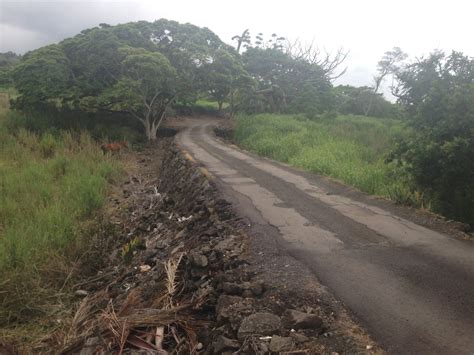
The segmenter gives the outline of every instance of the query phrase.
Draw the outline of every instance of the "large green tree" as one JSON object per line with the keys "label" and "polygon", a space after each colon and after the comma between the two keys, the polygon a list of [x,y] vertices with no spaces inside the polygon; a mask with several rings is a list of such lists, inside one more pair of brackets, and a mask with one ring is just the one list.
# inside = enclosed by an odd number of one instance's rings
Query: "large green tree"
{"label": "large green tree", "polygon": [[56,45],[43,48],[27,54],[15,71],[13,77],[20,94],[16,107],[31,108],[46,104],[62,107],[79,108],[83,110],[98,111],[102,110],[128,113],[143,124],[148,139],[152,140],[156,139],[156,132],[166,113],[168,107],[174,102],[186,103],[194,101],[202,87],[202,74],[209,63],[213,63],[223,50],[234,50],[225,44],[209,29],[162,19],[151,23],[143,21],[115,26],[102,24],[98,27],[83,31],[75,37],[67,39]]}
{"label": "large green tree", "polygon": [[391,158],[399,161],[413,176],[417,185],[433,198],[434,208],[449,217],[459,219],[474,225],[474,63],[474,59],[454,51],[448,56],[441,52],[435,52],[425,59],[416,61],[397,73],[398,86],[394,93],[407,108],[413,133],[402,142]]}
{"label": "large green tree", "polygon": [[372,111],[373,104],[376,99],[376,95],[379,91],[380,87],[387,76],[395,75],[400,69],[401,62],[407,58],[407,55],[398,47],[394,47],[392,50],[385,52],[382,58],[377,65],[377,73],[374,77],[373,95],[371,95],[364,112],[366,116],[375,114]]}
{"label": "large green tree", "polygon": [[118,50],[123,57],[121,64],[121,75],[114,85],[101,92],[99,96],[86,98],[89,104],[94,104],[100,107],[107,107],[111,110],[124,111],[129,113],[135,118],[142,123],[148,140],[156,140],[157,132],[169,106],[177,96],[177,74],[175,69],[164,55],[158,52],[149,52],[142,48],[123,47]]}
{"label": "large green tree", "polygon": [[59,45],[50,45],[24,55],[22,61],[14,69],[12,75],[15,86],[19,92],[20,96],[18,97],[16,105],[22,107],[33,107],[46,104],[65,96],[69,89],[69,84],[71,83],[70,68],[70,62]]}
{"label": "large green tree", "polygon": [[216,53],[212,61],[208,63],[204,64],[201,72],[202,76],[202,81],[204,84],[204,88],[207,92],[210,98],[218,102],[219,111],[222,111],[223,103],[230,100],[231,106],[231,113],[233,110],[233,93],[237,90],[249,90],[253,83],[251,78],[244,68],[240,58],[241,57],[229,50],[219,49]]}
{"label": "large green tree", "polygon": [[[303,112],[313,115],[330,109],[332,103],[331,96],[331,83],[321,65],[309,62],[302,58],[295,58],[278,47],[265,48],[253,47],[248,49],[243,55],[245,68],[257,83],[257,88],[254,96],[245,96],[247,101],[242,104],[243,107],[248,107],[248,111],[257,110],[281,113],[286,112]],[[257,97],[261,103],[256,102]]]}

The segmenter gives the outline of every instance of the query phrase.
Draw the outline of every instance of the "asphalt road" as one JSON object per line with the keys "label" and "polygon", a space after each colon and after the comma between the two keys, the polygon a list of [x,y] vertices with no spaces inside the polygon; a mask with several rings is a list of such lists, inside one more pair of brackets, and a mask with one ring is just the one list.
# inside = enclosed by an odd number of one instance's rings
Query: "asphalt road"
{"label": "asphalt road", "polygon": [[368,196],[353,196],[341,185],[269,160],[260,158],[220,142],[212,133],[212,124],[195,121],[177,135],[178,143],[207,168],[235,204],[238,211],[259,227],[276,227],[284,240],[289,253],[310,268],[323,284],[350,308],[355,317],[384,349],[393,354],[474,354],[474,243],[457,239],[417,224],[391,210],[390,206]]}

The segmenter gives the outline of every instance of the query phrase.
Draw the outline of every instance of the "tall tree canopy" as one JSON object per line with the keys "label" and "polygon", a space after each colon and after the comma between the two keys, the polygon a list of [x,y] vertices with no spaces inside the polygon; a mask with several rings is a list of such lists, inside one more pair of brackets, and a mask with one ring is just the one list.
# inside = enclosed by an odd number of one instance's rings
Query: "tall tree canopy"
{"label": "tall tree canopy", "polygon": [[[174,101],[187,102],[194,100],[202,86],[202,78],[208,64],[218,61],[226,52],[233,53],[233,49],[225,44],[209,29],[162,19],[151,23],[143,21],[115,26],[102,24],[98,27],[83,31],[77,36],[67,39],[56,45],[45,47],[27,54],[13,73],[13,78],[20,95],[16,106],[25,108],[48,104],[82,109],[127,112],[142,123],[149,140],[156,140],[156,132],[168,106]],[[216,83],[208,84],[214,87],[219,85],[220,78],[216,77]]]}
{"label": "tall tree canopy", "polygon": [[332,84],[326,76],[324,70],[317,64],[310,63],[302,59],[296,59],[278,47],[267,48],[253,47],[248,49],[242,56],[245,68],[257,83],[255,93],[243,97],[242,102],[243,109],[251,111],[290,112],[305,112],[312,115],[322,112],[330,107],[332,101],[330,99]]}
{"label": "tall tree canopy", "polygon": [[0,85],[11,85],[11,71],[15,65],[19,63],[21,59],[21,56],[15,53],[10,51],[11,52],[0,53]]}

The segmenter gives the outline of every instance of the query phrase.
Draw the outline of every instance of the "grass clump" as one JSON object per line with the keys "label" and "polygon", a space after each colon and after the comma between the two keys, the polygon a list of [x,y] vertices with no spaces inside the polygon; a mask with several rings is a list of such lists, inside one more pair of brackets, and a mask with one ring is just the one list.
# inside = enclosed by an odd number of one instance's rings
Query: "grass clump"
{"label": "grass clump", "polygon": [[402,203],[417,205],[422,204],[422,197],[412,189],[412,184],[407,174],[397,166],[385,163],[385,159],[397,140],[407,129],[400,121],[359,116],[338,116],[334,118],[307,119],[304,115],[287,115],[262,114],[253,116],[240,116],[237,120],[235,135],[236,142],[245,148],[256,153],[314,173],[332,177],[368,193],[387,197]]}
{"label": "grass clump", "polygon": [[3,115],[0,120],[0,326],[4,327],[29,321],[34,316],[43,314],[55,304],[57,293],[64,288],[66,277],[70,271],[70,265],[87,246],[90,237],[85,231],[85,224],[104,203],[108,186],[120,170],[118,162],[112,158],[104,156],[99,146],[88,133],[73,133],[66,131],[55,131],[51,133],[33,133],[23,128],[9,129],[6,125],[7,118]]}

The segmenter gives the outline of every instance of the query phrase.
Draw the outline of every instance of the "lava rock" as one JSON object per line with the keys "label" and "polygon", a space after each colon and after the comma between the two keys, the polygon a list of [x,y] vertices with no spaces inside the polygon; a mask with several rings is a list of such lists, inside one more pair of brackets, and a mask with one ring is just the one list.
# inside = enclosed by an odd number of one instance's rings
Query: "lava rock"
{"label": "lava rock", "polygon": [[226,319],[230,316],[229,312],[233,306],[235,306],[243,303],[243,299],[242,298],[237,296],[221,295],[218,299],[216,307],[216,313],[218,317],[219,318]]}
{"label": "lava rock", "polygon": [[253,295],[258,296],[262,295],[264,288],[263,283],[259,281],[255,281],[257,282],[245,282],[244,285],[244,289],[251,291],[251,292]]}
{"label": "lava rock", "polygon": [[306,336],[303,334],[296,332],[291,332],[290,335],[291,337],[295,342],[300,344],[303,343],[310,341],[310,338]]}
{"label": "lava rock", "polygon": [[237,245],[236,236],[229,236],[229,237],[219,242],[214,246],[214,250],[223,254],[227,251],[233,250]]}
{"label": "lava rock", "polygon": [[227,338],[223,336],[219,336],[216,341],[214,341],[212,345],[214,353],[219,354],[223,353],[221,352],[227,351],[236,350],[240,348],[240,343],[236,340]]}
{"label": "lava rock", "polygon": [[207,267],[209,263],[207,257],[204,255],[200,253],[191,253],[190,256],[190,258],[192,262],[195,266],[203,268]]}
{"label": "lava rock", "polygon": [[243,289],[242,289],[241,285],[237,284],[238,283],[224,282],[222,286],[222,289],[224,293],[232,295],[238,295],[242,294]]}
{"label": "lava rock", "polygon": [[282,337],[275,335],[274,335],[271,340],[269,346],[269,351],[279,353],[285,351],[291,351],[294,347],[294,342],[292,338],[290,337]]}
{"label": "lava rock", "polygon": [[265,312],[259,312],[251,315],[243,319],[238,331],[238,339],[240,340],[244,339],[248,336],[256,334],[261,335],[271,335],[277,332],[281,327],[281,322],[279,317],[271,313]]}
{"label": "lava rock", "polygon": [[302,312],[295,310],[289,310],[285,311],[285,320],[287,324],[288,328],[292,328],[296,330],[301,329],[305,329],[322,330],[323,326],[323,321],[316,315]]}

